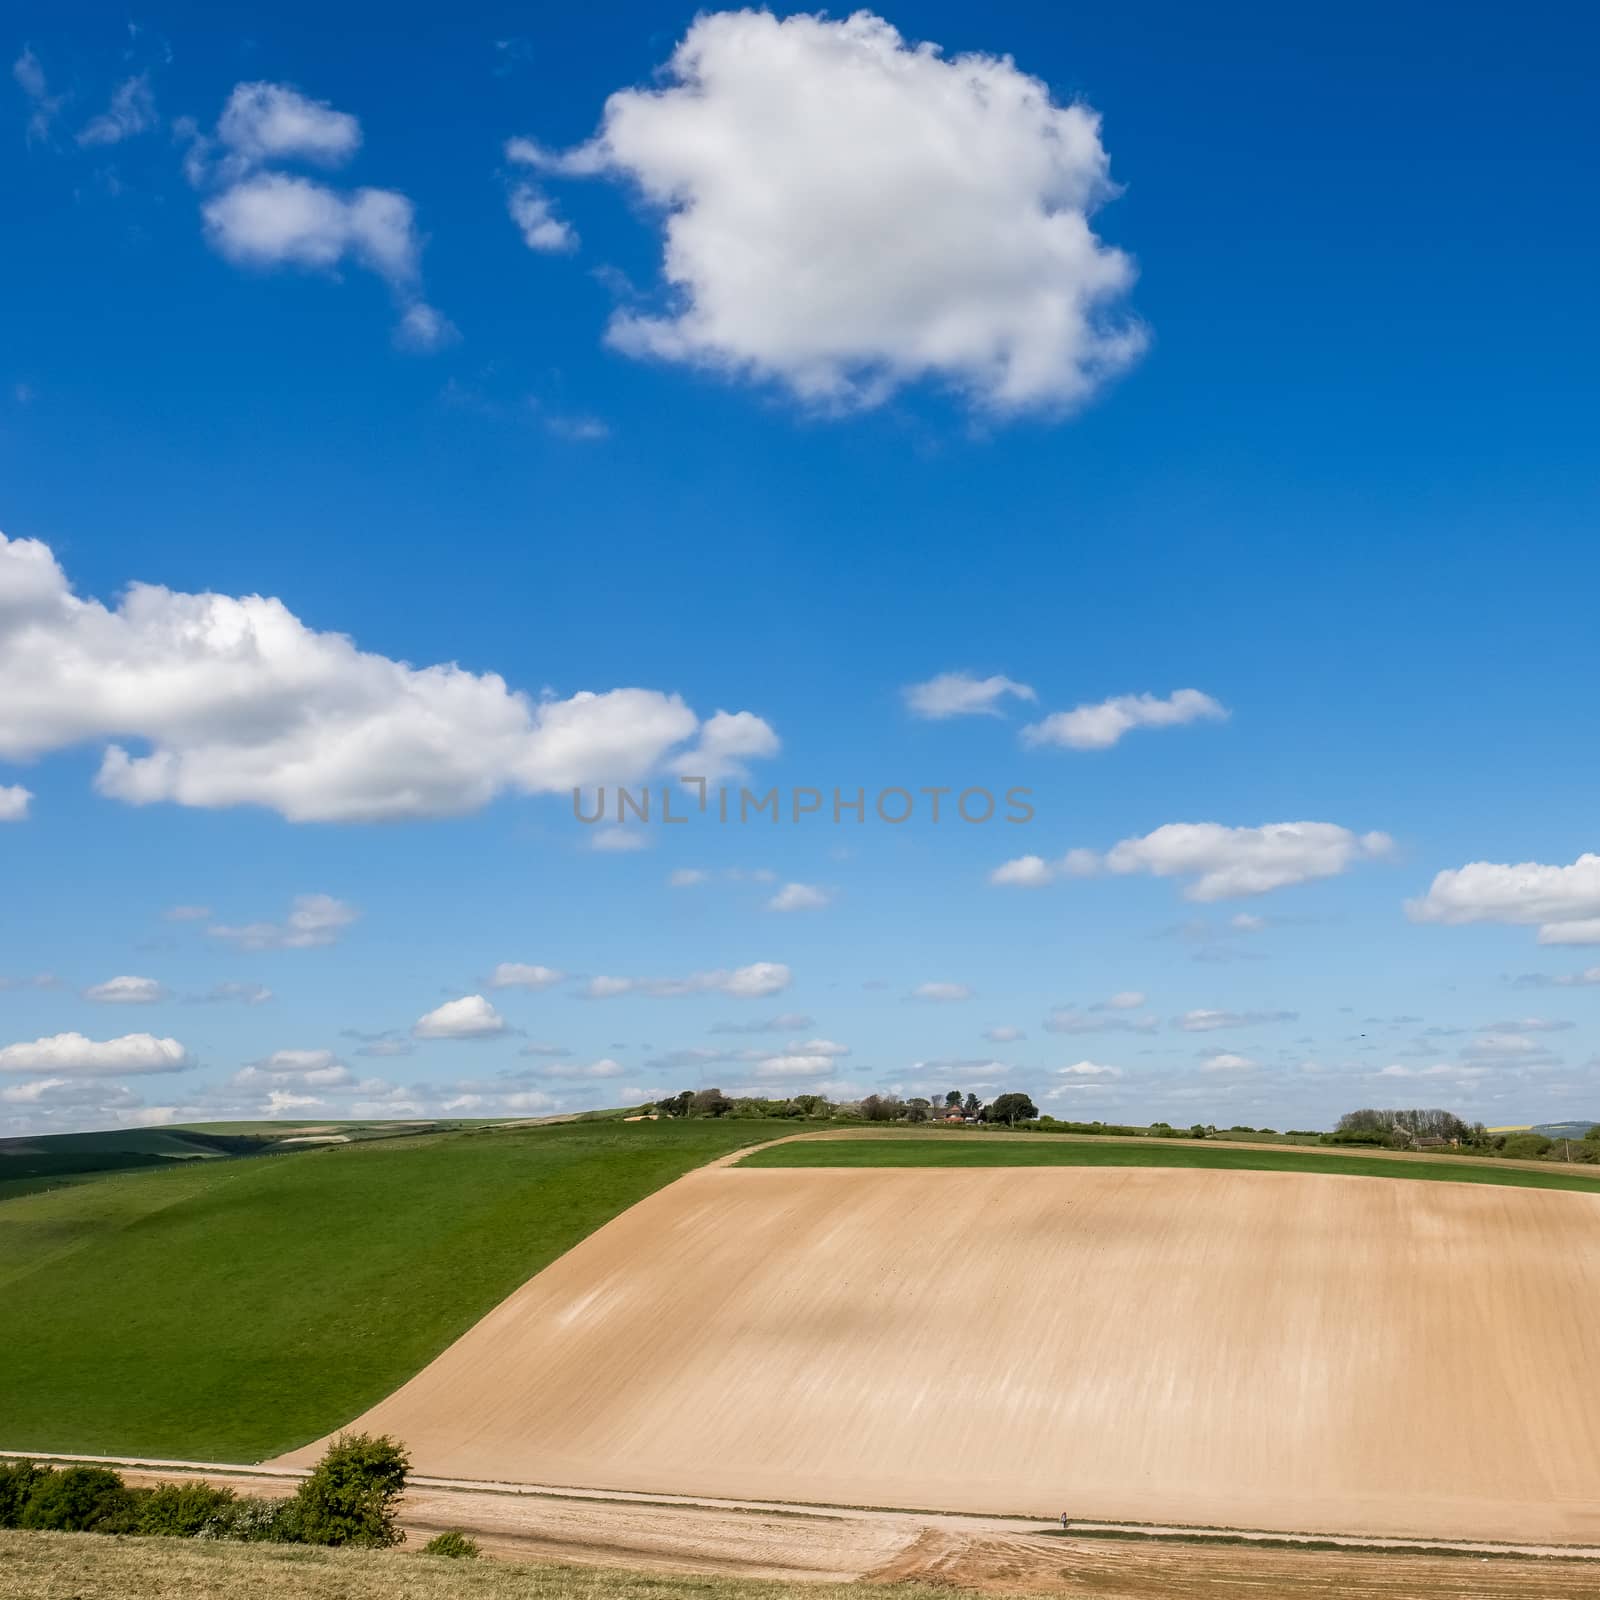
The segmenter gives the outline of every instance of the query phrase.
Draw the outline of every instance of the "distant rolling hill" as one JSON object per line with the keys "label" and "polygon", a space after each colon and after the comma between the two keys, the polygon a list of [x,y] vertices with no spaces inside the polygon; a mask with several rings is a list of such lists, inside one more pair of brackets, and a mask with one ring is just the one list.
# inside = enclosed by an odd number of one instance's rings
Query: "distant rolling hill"
{"label": "distant rolling hill", "polygon": [[1590,1129],[1600,1123],[1600,1117],[1534,1125],[1531,1130],[1546,1137],[1555,1138],[1582,1139]]}

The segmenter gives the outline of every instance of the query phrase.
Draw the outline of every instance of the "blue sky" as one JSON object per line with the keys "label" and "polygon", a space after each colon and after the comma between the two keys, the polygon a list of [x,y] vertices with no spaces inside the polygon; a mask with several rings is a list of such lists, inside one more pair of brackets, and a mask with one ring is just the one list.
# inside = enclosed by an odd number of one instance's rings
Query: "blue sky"
{"label": "blue sky", "polygon": [[[459,9],[448,18],[291,7],[41,8],[14,21],[0,103],[8,327],[0,369],[0,979],[0,1123],[9,1131],[246,1114],[489,1114],[618,1102],[695,1084],[838,1093],[1025,1087],[1058,1115],[1314,1126],[1357,1104],[1442,1103],[1498,1123],[1597,1113],[1600,879],[1595,832],[1594,266],[1592,20],[1576,8],[1346,8],[1337,16],[1144,4],[1099,11],[920,5],[853,22],[656,7]],[[825,820],[633,826],[611,850],[572,817],[571,782],[660,786],[702,769],[734,788],[823,791]],[[1031,822],[831,822],[831,793],[1029,788]]]}

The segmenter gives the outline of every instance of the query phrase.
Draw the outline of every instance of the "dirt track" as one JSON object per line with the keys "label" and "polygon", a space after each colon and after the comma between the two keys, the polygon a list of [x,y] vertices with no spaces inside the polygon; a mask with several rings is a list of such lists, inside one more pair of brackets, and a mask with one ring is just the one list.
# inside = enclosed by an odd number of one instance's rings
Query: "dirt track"
{"label": "dirt track", "polygon": [[1130,1169],[755,1170],[723,1167],[693,1174],[624,1214],[531,1281],[359,1424],[404,1437],[420,1472],[455,1477],[799,1501],[1138,1520],[1295,1530],[1567,1542],[1600,1541],[1600,1431],[1588,1424],[1584,1398],[1600,1359],[1600,1198],[1577,1194],[1317,1175]]}

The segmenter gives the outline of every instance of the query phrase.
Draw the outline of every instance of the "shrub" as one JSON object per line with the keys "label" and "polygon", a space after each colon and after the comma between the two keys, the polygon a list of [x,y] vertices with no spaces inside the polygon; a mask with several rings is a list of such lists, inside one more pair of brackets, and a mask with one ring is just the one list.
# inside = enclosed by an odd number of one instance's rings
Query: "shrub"
{"label": "shrub", "polygon": [[299,1501],[297,1497],[269,1498],[237,1498],[216,1513],[197,1534],[198,1538],[251,1542],[302,1543]]}
{"label": "shrub", "polygon": [[34,1481],[17,1521],[20,1528],[70,1532],[97,1531],[111,1532],[128,1531],[135,1499],[116,1472],[103,1467],[76,1466],[57,1472],[46,1472]]}
{"label": "shrub", "polygon": [[456,1559],[477,1558],[480,1552],[477,1543],[454,1529],[438,1534],[425,1545],[424,1553]]}
{"label": "shrub", "polygon": [[300,1487],[296,1497],[300,1522],[299,1536],[305,1543],[378,1547],[397,1545],[404,1537],[394,1523],[395,1508],[411,1463],[401,1444],[386,1436],[340,1435]]}
{"label": "shrub", "polygon": [[26,1460],[0,1463],[0,1528],[15,1528],[19,1525],[21,1514],[35,1485],[43,1478],[51,1474],[52,1469]]}
{"label": "shrub", "polygon": [[1530,1132],[1508,1135],[1502,1148],[1505,1156],[1515,1158],[1538,1158],[1548,1153],[1552,1147],[1553,1142],[1545,1136]]}
{"label": "shrub", "polygon": [[228,1515],[237,1498],[232,1489],[215,1487],[205,1482],[161,1483],[144,1500],[138,1511],[137,1531],[144,1535],[178,1537],[196,1537],[217,1519]]}

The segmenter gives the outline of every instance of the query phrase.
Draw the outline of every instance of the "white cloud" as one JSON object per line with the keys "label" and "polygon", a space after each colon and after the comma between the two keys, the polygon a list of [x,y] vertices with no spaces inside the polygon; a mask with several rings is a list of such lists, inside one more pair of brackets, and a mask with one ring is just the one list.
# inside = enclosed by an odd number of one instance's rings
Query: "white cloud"
{"label": "white cloud", "polygon": [[1187,1012],[1175,1020],[1177,1026],[1188,1032],[1204,1032],[1298,1020],[1298,1013],[1286,1011],[1241,1012],[1211,1009],[1195,1009]]}
{"label": "white cloud", "polygon": [[535,991],[546,989],[562,981],[565,976],[563,972],[542,965],[507,962],[496,964],[488,980],[488,986],[494,989],[517,988]]}
{"label": "white cloud", "polygon": [[1229,1052],[1214,1052],[1201,1062],[1200,1071],[1210,1073],[1248,1073],[1256,1070],[1257,1064],[1252,1058]]}
{"label": "white cloud", "polygon": [[1575,973],[1557,975],[1535,974],[1523,974],[1514,981],[1518,987],[1561,987],[1600,986],[1600,965]]}
{"label": "white cloud", "polygon": [[722,1021],[713,1024],[709,1031],[714,1034],[755,1034],[767,1032],[791,1032],[812,1026],[813,1020],[810,1016],[802,1013],[783,1013],[765,1019],[743,1022]]}
{"label": "white cloud", "polygon": [[583,992],[590,998],[603,999],[632,994],[642,994],[659,998],[678,998],[693,994],[713,992],[740,998],[759,998],[782,992],[791,982],[791,970],[783,963],[758,962],[734,970],[718,969],[693,973],[686,978],[676,979],[599,976],[590,979]]}
{"label": "white cloud", "polygon": [[984,1031],[983,1037],[991,1042],[1002,1043],[1008,1043],[1024,1040],[1028,1037],[1023,1030],[1013,1025],[997,1025],[989,1028]]}
{"label": "white cloud", "polygon": [[[523,181],[510,186],[507,197],[508,212],[528,248],[541,253],[564,253],[576,249],[580,240],[575,230],[555,214],[551,201],[533,183]],[[513,159],[522,142],[513,140],[508,144],[507,153]]]}
{"label": "white cloud", "polygon": [[47,78],[40,60],[26,45],[12,66],[13,79],[31,104],[26,136],[29,145],[48,139],[52,124],[69,97],[65,94],[49,95]]}
{"label": "white cloud", "polygon": [[214,925],[207,930],[210,937],[229,942],[248,950],[276,950],[326,947],[335,944],[345,929],[359,919],[360,913],[354,906],[326,894],[307,894],[294,897],[292,912],[283,923],[258,922],[240,926]]}
{"label": "white cloud", "polygon": [[1583,945],[1600,943],[1600,854],[1584,853],[1567,867],[1528,862],[1512,865],[1481,861],[1437,873],[1426,895],[1406,902],[1407,915],[1414,921],[1456,925],[1487,922],[1514,925],[1539,925],[1538,942],[1543,945]]}
{"label": "white cloud", "polygon": [[1600,917],[1566,922],[1547,924],[1539,929],[1536,942],[1543,946],[1576,946],[1600,944]]}
{"label": "white cloud", "polygon": [[369,1039],[355,1050],[355,1054],[365,1058],[393,1058],[414,1055],[414,1048],[408,1039],[387,1034],[379,1037]]}
{"label": "white cloud", "polygon": [[1078,1079],[1115,1079],[1123,1076],[1121,1068],[1088,1060],[1081,1060],[1070,1065],[1055,1069],[1055,1075],[1059,1077]]}
{"label": "white cloud", "polygon": [[654,89],[623,89],[609,97],[601,130],[587,146],[555,157],[526,141],[520,154],[538,169],[629,178],[665,215],[664,275],[676,299],[667,315],[617,311],[608,338],[623,351],[781,383],[804,401],[836,406],[877,404],[901,385],[927,377],[948,382],[989,413],[1060,409],[1085,399],[1143,350],[1144,332],[1115,309],[1135,277],[1131,260],[1095,237],[1088,218],[1113,193],[1096,114],[1083,104],[1053,105],[1047,85],[1018,71],[1008,58],[971,54],[945,60],[931,43],[911,48],[887,22],[864,11],[841,20],[747,10],[698,16]]}
{"label": "white cloud", "polygon": [[27,819],[33,795],[28,789],[19,785],[0,786],[0,823],[23,821]]}
{"label": "white cloud", "polygon": [[1139,991],[1121,991],[1110,996],[1102,1004],[1109,1009],[1120,1010],[1136,1009],[1145,1004],[1146,995]]}
{"label": "white cloud", "polygon": [[264,82],[242,82],[234,88],[217,123],[217,138],[244,168],[287,159],[303,160],[327,167],[340,166],[354,155],[362,140],[360,125],[355,116],[335,110],[328,102],[312,100],[289,85]]}
{"label": "white cloud", "polygon": [[763,719],[750,712],[730,713],[719,709],[702,725],[697,745],[683,757],[678,769],[681,773],[709,778],[743,775],[748,760],[772,757],[781,748],[777,735]]}
{"label": "white cloud", "polygon": [[440,311],[422,300],[413,300],[404,310],[395,329],[394,342],[399,349],[424,352],[435,350],[454,342],[459,336],[459,331]]}
{"label": "white cloud", "polygon": [[268,172],[241,181],[206,202],[201,211],[210,244],[235,265],[267,267],[290,265],[328,272],[349,257],[399,286],[409,286],[418,275],[421,245],[410,200],[399,192],[367,188],[344,194],[302,177]]}
{"label": "white cloud", "polygon": [[249,1064],[255,1070],[272,1075],[284,1075],[297,1076],[316,1071],[323,1071],[342,1064],[334,1053],[326,1049],[307,1049],[291,1048],[276,1051],[267,1057]]}
{"label": "white cloud", "polygon": [[1041,856],[1030,854],[1006,862],[990,872],[988,881],[996,886],[1040,887],[1054,880],[1055,872],[1051,865]]}
{"label": "white cloud", "polygon": [[781,1080],[802,1080],[826,1078],[837,1068],[832,1054],[800,1052],[762,1058],[752,1069],[753,1079],[762,1082]]}
{"label": "white cloud", "polygon": [[918,984],[911,992],[911,998],[939,1003],[963,1002],[971,998],[974,991],[966,984],[954,982],[929,981]]}
{"label": "white cloud", "polygon": [[152,1004],[169,998],[169,991],[155,978],[123,975],[114,977],[102,983],[88,987],[83,992],[83,997],[93,1002],[111,1004]]}
{"label": "white cloud", "polygon": [[1264,893],[1278,888],[1339,875],[1358,862],[1383,859],[1393,852],[1393,840],[1381,832],[1358,835],[1341,826],[1320,822],[1297,822],[1233,828],[1216,823],[1176,823],[1163,825],[1144,837],[1124,839],[1104,855],[1104,868],[1115,874],[1148,873],[1158,877],[1193,876],[1196,880],[1184,889],[1185,899],[1200,902]]}
{"label": "white cloud", "polygon": [[421,1039],[471,1039],[497,1036],[508,1032],[508,1024],[491,1003],[481,995],[473,994],[441,1005],[417,1020],[412,1029],[414,1036]]}
{"label": "white cloud", "polygon": [[[357,649],[347,636],[310,630],[277,599],[182,593],[135,583],[114,610],[75,595],[47,545],[0,538],[0,745],[0,759],[22,760],[77,745],[110,741],[95,784],[101,793],[134,805],[165,801],[198,807],[267,806],[293,821],[373,821],[474,812],[508,789],[527,794],[569,792],[574,786],[638,781],[672,760],[682,772],[695,763],[775,750],[776,734],[751,714],[719,712],[702,723],[678,695],[634,687],[535,701],[492,673],[476,674],[453,664],[421,668]],[[117,741],[127,739],[151,747],[135,755]]]}
{"label": "white cloud", "polygon": [[307,1089],[345,1088],[356,1083],[354,1076],[339,1058],[328,1049],[280,1049],[260,1060],[250,1063],[232,1077],[230,1086],[238,1089],[271,1091],[288,1087]]}
{"label": "white cloud", "polygon": [[1037,698],[1035,691],[1027,685],[1000,675],[979,679],[966,672],[944,672],[927,681],[907,686],[902,692],[908,708],[914,717],[937,720],[966,715],[1000,715],[998,702],[1009,696],[1031,701]]}
{"label": "white cloud", "polygon": [[1191,688],[1177,690],[1165,700],[1148,693],[1113,697],[1099,703],[1081,705],[1070,711],[1054,713],[1021,729],[1022,742],[1028,747],[1055,746],[1083,750],[1110,748],[1132,729],[1176,726],[1199,720],[1224,720],[1229,714],[1213,697]]}
{"label": "white cloud", "polygon": [[185,1071],[195,1063],[178,1040],[138,1033],[98,1042],[72,1031],[27,1042],[19,1042],[0,1048],[0,1073],[35,1072],[61,1076],[92,1077]]}
{"label": "white cloud", "polygon": [[288,1090],[275,1089],[269,1092],[263,1108],[265,1116],[272,1118],[286,1117],[292,1113],[325,1106],[327,1102],[315,1096],[298,1094]]}
{"label": "white cloud", "polygon": [[1570,1020],[1531,1016],[1518,1019],[1502,1020],[1488,1024],[1482,1031],[1489,1033],[1542,1033],[1571,1031],[1576,1025]]}
{"label": "white cloud", "polygon": [[1066,1007],[1058,1007],[1051,1012],[1043,1024],[1046,1031],[1058,1034],[1084,1034],[1106,1032],[1126,1032],[1149,1034],[1157,1031],[1159,1024],[1154,1016],[1111,1015],[1102,1005],[1087,1011],[1081,1011]]}
{"label": "white cloud", "polygon": [[1463,1066],[1451,1063],[1438,1063],[1424,1067],[1415,1067],[1399,1063],[1388,1065],[1371,1075],[1378,1078],[1409,1080],[1429,1080],[1442,1079],[1465,1084],[1469,1084],[1484,1077],[1488,1069]]}
{"label": "white cloud", "polygon": [[184,165],[191,183],[215,190],[201,207],[207,242],[232,264],[264,270],[286,266],[331,273],[348,260],[373,272],[390,285],[401,313],[394,340],[399,348],[426,351],[440,348],[458,336],[451,322],[423,299],[420,290],[420,260],[423,243],[411,199],[397,190],[368,187],[342,191],[297,174],[270,169],[286,161],[302,161],[326,167],[342,166],[362,143],[357,118],[306,97],[287,85],[258,82],[236,85],[210,139],[199,134],[192,121],[174,126],[191,141]]}
{"label": "white cloud", "polygon": [[125,79],[114,91],[107,110],[90,121],[77,135],[77,143],[86,147],[114,145],[148,130],[156,125],[155,103],[146,73]]}
{"label": "white cloud", "polygon": [[669,886],[675,888],[692,887],[706,882],[710,874],[701,869],[689,868],[679,868],[670,873],[667,881]]}
{"label": "white cloud", "polygon": [[615,1079],[625,1075],[627,1070],[622,1064],[611,1058],[602,1058],[586,1064],[560,1064],[537,1069],[538,1076],[545,1079],[577,1082]]}
{"label": "white cloud", "polygon": [[992,870],[987,879],[993,885],[1025,888],[1042,887],[1063,878],[1081,878],[1095,875],[1100,870],[1101,861],[1096,852],[1076,847],[1054,862],[1033,854],[1013,859]]}
{"label": "white cloud", "polygon": [[833,896],[830,891],[818,886],[795,882],[786,884],[766,902],[768,909],[779,912],[790,912],[823,908],[831,903]]}

